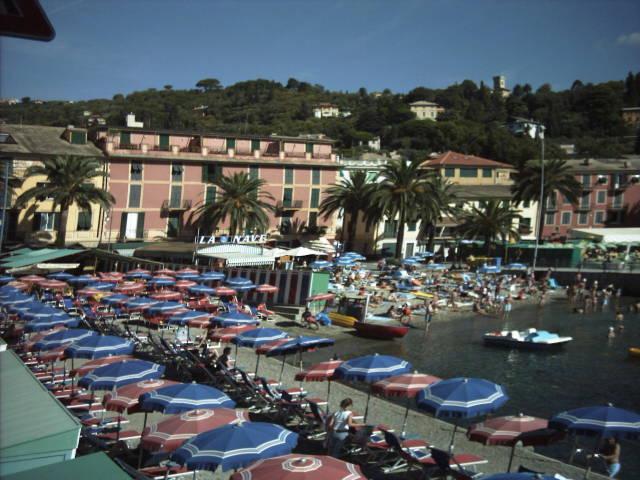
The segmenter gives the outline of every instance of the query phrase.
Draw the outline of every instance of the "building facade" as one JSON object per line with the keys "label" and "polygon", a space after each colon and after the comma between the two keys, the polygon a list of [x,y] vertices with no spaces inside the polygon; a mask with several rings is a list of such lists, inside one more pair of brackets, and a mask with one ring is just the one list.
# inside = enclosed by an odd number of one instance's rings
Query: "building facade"
{"label": "building facade", "polygon": [[640,125],[640,107],[628,107],[626,108],[622,108],[621,113],[623,121],[629,126],[633,128],[638,128]]}
{"label": "building facade", "polygon": [[582,187],[582,191],[578,204],[574,205],[561,195],[554,193],[547,202],[542,236],[550,240],[565,240],[570,229],[575,228],[636,227],[640,226],[640,157],[630,157],[623,159],[576,159],[567,161]]}
{"label": "building facade", "polygon": [[445,109],[436,103],[427,101],[420,100],[409,104],[411,111],[415,114],[417,119],[422,120],[430,120],[435,121],[440,113],[444,113]]}
{"label": "building facade", "polygon": [[218,193],[214,183],[219,176],[228,176],[241,172],[266,181],[263,191],[274,196],[276,211],[269,215],[270,225],[267,234],[285,246],[307,234],[324,231],[330,239],[335,233],[333,218],[326,220],[319,217],[318,210],[324,189],[336,182],[338,167],[331,140],[315,138],[271,136],[267,137],[211,134],[123,128],[98,129],[93,132],[93,139],[108,159],[109,171],[108,189],[117,200],[107,220],[103,241],[134,241],[173,238],[192,239],[197,232],[222,234],[228,232],[228,224],[214,225],[198,225],[196,211],[202,205],[214,202]]}
{"label": "building facade", "polygon": [[340,111],[338,106],[330,103],[321,103],[313,106],[313,111],[314,117],[319,118],[323,118],[340,117],[341,115]]}

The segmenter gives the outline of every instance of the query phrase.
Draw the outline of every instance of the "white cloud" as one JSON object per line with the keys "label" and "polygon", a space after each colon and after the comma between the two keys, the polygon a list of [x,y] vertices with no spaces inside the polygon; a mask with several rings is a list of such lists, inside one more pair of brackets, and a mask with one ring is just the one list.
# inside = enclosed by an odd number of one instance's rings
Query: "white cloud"
{"label": "white cloud", "polygon": [[640,32],[633,32],[626,35],[620,35],[617,40],[618,44],[634,46],[640,46]]}

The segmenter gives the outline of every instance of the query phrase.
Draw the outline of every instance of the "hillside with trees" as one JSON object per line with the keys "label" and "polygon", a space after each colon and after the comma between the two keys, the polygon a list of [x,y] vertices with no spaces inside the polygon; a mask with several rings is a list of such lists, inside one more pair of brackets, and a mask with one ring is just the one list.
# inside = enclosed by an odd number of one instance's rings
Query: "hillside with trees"
{"label": "hillside with trees", "polygon": [[[201,79],[192,90],[174,90],[171,85],[126,94],[115,94],[113,98],[73,102],[57,101],[38,102],[26,97],[16,105],[0,105],[0,118],[8,123],[82,126],[86,121],[86,112],[102,115],[110,126],[123,125],[126,113],[133,112],[149,128],[222,132],[229,133],[296,135],[310,133],[322,133],[337,140],[337,149],[345,156],[357,155],[369,139],[380,135],[384,151],[396,150],[410,158],[421,158],[433,151],[454,150],[516,164],[536,156],[538,149],[531,139],[513,136],[505,126],[509,119],[516,117],[530,118],[545,124],[550,156],[563,156],[557,144],[574,143],[579,155],[607,157],[619,156],[638,148],[633,131],[622,122],[620,109],[640,105],[640,73],[630,73],[624,81],[613,81],[597,84],[585,84],[577,79],[569,90],[555,91],[547,83],[535,90],[529,85],[515,85],[510,96],[504,99],[485,85],[466,80],[443,89],[418,87],[405,94],[395,94],[390,91],[370,92],[361,87],[357,92],[330,91],[323,87],[291,78],[286,84],[262,79],[239,82],[225,87],[215,78]],[[437,121],[417,120],[409,109],[409,103],[420,100],[434,101],[446,109]],[[314,118],[313,105],[329,101],[352,115],[342,118]]]}

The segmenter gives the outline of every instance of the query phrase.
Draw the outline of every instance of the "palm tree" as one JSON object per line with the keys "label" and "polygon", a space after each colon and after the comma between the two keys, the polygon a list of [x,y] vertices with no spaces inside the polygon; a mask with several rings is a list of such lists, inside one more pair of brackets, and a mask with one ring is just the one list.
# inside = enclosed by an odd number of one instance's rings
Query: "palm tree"
{"label": "palm tree", "polygon": [[433,251],[436,224],[443,219],[443,215],[456,216],[457,208],[454,204],[456,198],[452,188],[452,184],[441,176],[436,174],[428,178],[426,191],[420,196],[417,208],[417,216],[420,221],[420,225],[418,236],[420,240],[427,239],[427,250]]}
{"label": "palm tree", "polygon": [[265,180],[252,178],[246,173],[240,172],[228,177],[220,177],[214,183],[222,191],[215,202],[201,205],[196,211],[200,225],[208,227],[213,225],[214,229],[219,223],[224,223],[229,216],[229,234],[234,235],[246,229],[253,229],[266,230],[269,225],[268,213],[275,210],[274,205],[266,201],[273,201],[274,197],[269,193],[261,190],[266,184]]}
{"label": "palm tree", "polygon": [[56,245],[60,247],[65,246],[68,214],[69,208],[74,204],[85,210],[90,210],[92,204],[97,204],[107,210],[115,201],[114,196],[94,184],[93,180],[108,175],[102,169],[102,164],[99,159],[74,156],[58,156],[51,159],[44,159],[41,163],[27,168],[24,177],[43,176],[47,178],[47,184],[32,187],[23,192],[16,200],[16,206],[24,206],[28,201],[48,197],[53,199],[53,208],[60,207],[60,223],[56,240]]}
{"label": "palm tree", "polygon": [[[326,190],[326,194],[320,205],[319,212],[326,219],[337,212],[343,212],[343,230],[346,234],[346,238],[344,239],[346,250],[353,250],[353,243],[355,238],[355,234],[360,212],[366,212],[370,205],[370,198],[373,184],[367,182],[367,174],[363,171],[355,171],[350,174],[349,178],[343,178],[337,183]],[[347,224],[347,215],[349,219]]]}
{"label": "palm tree", "polygon": [[502,241],[506,241],[510,238],[519,239],[519,234],[517,228],[515,227],[514,220],[521,217],[518,213],[509,203],[498,200],[490,200],[488,201],[480,202],[479,206],[473,205],[471,209],[460,212],[459,218],[462,222],[458,228],[462,235],[471,239],[482,238],[489,252],[494,241],[499,237]]}
{"label": "palm tree", "polygon": [[429,181],[435,174],[426,170],[419,169],[419,162],[411,162],[404,160],[393,160],[385,165],[379,175],[381,181],[376,184],[371,196],[370,206],[365,215],[369,223],[383,220],[385,217],[389,219],[398,219],[398,229],[396,239],[396,246],[395,259],[401,259],[405,226],[407,222],[417,220],[417,207],[421,198],[430,190]]}
{"label": "palm tree", "polygon": [[[554,198],[558,192],[573,204],[577,204],[582,188],[570,170],[570,166],[563,160],[559,159],[546,160],[544,166],[544,197],[542,201],[541,210],[536,233],[538,240],[542,240],[542,235],[546,213],[548,198]],[[528,162],[521,166],[516,173],[512,189],[514,202],[535,201],[540,201],[540,187],[542,171],[542,163],[538,160]]]}

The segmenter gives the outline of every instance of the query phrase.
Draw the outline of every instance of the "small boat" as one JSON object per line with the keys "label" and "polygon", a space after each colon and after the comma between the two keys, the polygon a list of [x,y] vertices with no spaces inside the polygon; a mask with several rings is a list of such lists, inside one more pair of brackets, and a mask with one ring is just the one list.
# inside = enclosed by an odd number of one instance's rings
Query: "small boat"
{"label": "small boat", "polygon": [[640,347],[630,347],[628,350],[630,356],[635,357],[640,357]]}
{"label": "small boat", "polygon": [[485,344],[503,346],[512,348],[535,349],[545,349],[564,346],[568,342],[572,341],[572,337],[562,336],[543,330],[537,330],[533,327],[524,331],[497,331],[486,333],[483,337]]}
{"label": "small boat", "polygon": [[404,337],[409,332],[409,327],[404,325],[399,324],[398,320],[388,317],[384,317],[371,315],[366,318],[366,321],[355,322],[354,327],[358,335],[366,338],[379,339],[391,339]]}

